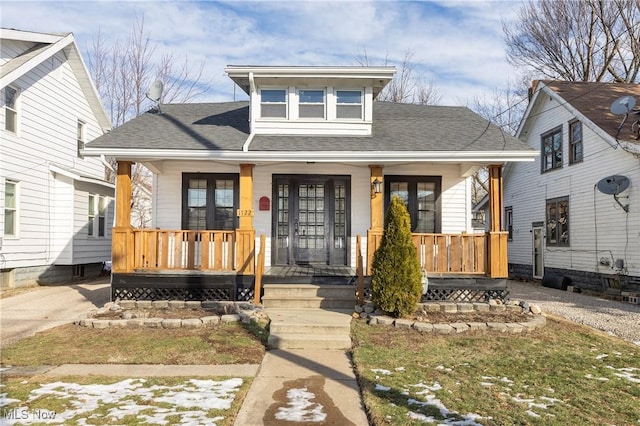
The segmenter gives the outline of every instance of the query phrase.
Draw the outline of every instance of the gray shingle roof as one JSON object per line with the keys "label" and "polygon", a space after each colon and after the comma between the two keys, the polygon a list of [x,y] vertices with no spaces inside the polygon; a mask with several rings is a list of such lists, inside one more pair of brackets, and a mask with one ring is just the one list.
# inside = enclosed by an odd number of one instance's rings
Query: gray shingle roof
{"label": "gray shingle roof", "polygon": [[[250,147],[251,151],[460,151],[531,151],[530,147],[496,127],[465,107],[431,106],[376,102],[373,109],[373,135],[356,137],[255,135]],[[249,134],[247,101],[227,103],[187,104],[172,104],[162,105],[162,114],[145,113],[89,143],[87,148],[143,149],[218,150],[240,151]]]}

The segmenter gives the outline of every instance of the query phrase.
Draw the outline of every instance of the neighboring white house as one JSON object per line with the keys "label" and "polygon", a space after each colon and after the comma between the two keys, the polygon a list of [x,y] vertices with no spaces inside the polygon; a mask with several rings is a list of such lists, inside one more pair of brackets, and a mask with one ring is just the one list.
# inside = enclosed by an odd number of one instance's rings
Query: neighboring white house
{"label": "neighboring white house", "polygon": [[[327,267],[347,271],[354,269],[360,253],[367,267],[382,236],[384,209],[394,194],[406,201],[424,270],[434,275],[461,275],[506,277],[506,235],[494,224],[491,235],[472,233],[471,175],[483,165],[492,170],[492,206],[500,213],[502,165],[505,161],[531,161],[538,153],[466,108],[375,102],[375,97],[394,76],[394,67],[317,67],[229,66],[226,71],[231,79],[250,96],[249,102],[162,105],[160,110],[141,115],[87,145],[85,154],[115,156],[119,165],[112,289],[114,297],[219,297],[212,287],[226,285],[224,298],[244,298],[251,290],[260,234],[266,236],[265,263],[268,269],[301,267],[310,273]],[[130,228],[131,168],[134,163],[142,163],[154,172],[152,229],[140,230]],[[213,290],[209,296],[198,290]]]}
{"label": "neighboring white house", "polygon": [[84,158],[81,152],[85,143],[107,132],[112,126],[103,108],[72,34],[45,34],[1,28],[0,33],[0,85],[2,100],[0,116],[0,206],[0,283],[4,286],[54,283],[101,273],[103,263],[110,260],[113,216],[114,185],[104,180],[104,165],[99,158]]}
{"label": "neighboring white house", "polygon": [[[534,83],[530,102],[517,134],[519,138],[542,154],[534,163],[515,163],[505,166],[504,224],[509,233],[508,251],[511,276],[542,279],[547,274],[570,278],[575,286],[597,290],[640,289],[640,113],[637,107],[633,110],[633,99],[640,101],[640,84],[539,81]],[[630,108],[628,115],[619,113]]]}

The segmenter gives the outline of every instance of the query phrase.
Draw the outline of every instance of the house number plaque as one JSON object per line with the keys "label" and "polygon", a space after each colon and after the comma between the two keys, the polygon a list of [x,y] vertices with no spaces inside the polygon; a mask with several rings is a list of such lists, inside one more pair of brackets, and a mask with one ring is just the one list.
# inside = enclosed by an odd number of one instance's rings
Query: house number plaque
{"label": "house number plaque", "polygon": [[240,217],[250,217],[254,216],[254,210],[252,209],[238,209],[237,212],[237,216]]}

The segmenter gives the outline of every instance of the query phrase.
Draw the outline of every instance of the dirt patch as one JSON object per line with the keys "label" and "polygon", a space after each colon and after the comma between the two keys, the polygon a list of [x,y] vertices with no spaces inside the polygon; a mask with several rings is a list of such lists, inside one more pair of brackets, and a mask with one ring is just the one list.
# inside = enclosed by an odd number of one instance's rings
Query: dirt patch
{"label": "dirt patch", "polygon": [[180,319],[185,319],[200,318],[208,316],[219,316],[226,313],[216,309],[192,308],[147,308],[143,309],[126,309],[115,311],[100,312],[92,316],[92,318],[99,319],[124,319],[147,318]]}
{"label": "dirt patch", "polygon": [[495,312],[497,311],[472,311],[474,312],[454,313],[432,312],[421,313],[412,318],[417,321],[432,323],[436,324],[447,323],[491,322],[516,323],[530,320],[532,315],[519,312],[511,311]]}

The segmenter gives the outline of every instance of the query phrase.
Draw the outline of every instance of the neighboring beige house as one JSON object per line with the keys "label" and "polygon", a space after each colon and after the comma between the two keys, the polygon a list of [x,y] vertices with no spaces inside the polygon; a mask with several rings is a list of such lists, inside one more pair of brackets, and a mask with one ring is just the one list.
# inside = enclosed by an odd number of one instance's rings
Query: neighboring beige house
{"label": "neighboring beige house", "polygon": [[84,157],[81,151],[85,143],[107,132],[111,126],[76,45],[72,34],[45,34],[1,28],[0,33],[0,85],[2,100],[0,116],[0,222],[0,282],[2,287],[67,282],[73,278],[98,275],[111,256],[111,226],[113,222],[114,185],[104,180],[104,166],[100,158]]}
{"label": "neighboring beige house", "polygon": [[[265,275],[295,273],[299,280],[321,282],[323,274],[342,275],[352,280],[359,255],[363,255],[365,275],[382,234],[384,211],[392,196],[403,197],[408,208],[421,264],[432,278],[450,276],[506,278],[506,234],[500,231],[502,166],[505,162],[531,162],[539,153],[464,107],[431,106],[375,102],[375,97],[396,73],[394,67],[324,67],[228,66],[225,72],[250,98],[248,102],[161,105],[160,112],[147,112],[85,146],[84,155],[108,155],[118,159],[116,222],[114,230],[113,298],[214,298],[245,299],[253,297],[256,272],[260,270],[255,254],[264,255]],[[154,172],[152,230],[138,230],[130,228],[131,168],[133,163],[142,163]],[[475,234],[472,226],[471,175],[482,166],[489,166],[491,187],[491,208],[496,218],[488,233]],[[260,250],[260,236],[265,239],[265,251]]]}
{"label": "neighboring beige house", "polygon": [[509,254],[510,274],[515,277],[546,279],[567,277],[577,287],[598,290],[623,291],[640,290],[640,110],[633,100],[640,102],[640,84],[538,81],[533,84],[530,102],[516,136],[541,154],[535,162],[508,164],[505,170],[504,200],[505,212],[505,228],[509,233]]}

